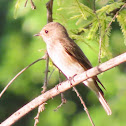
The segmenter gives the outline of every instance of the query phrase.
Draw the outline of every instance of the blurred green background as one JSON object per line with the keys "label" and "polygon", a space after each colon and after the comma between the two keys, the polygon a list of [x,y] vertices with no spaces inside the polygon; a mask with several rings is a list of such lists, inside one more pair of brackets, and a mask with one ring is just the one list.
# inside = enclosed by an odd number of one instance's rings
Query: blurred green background
{"label": "blurred green background", "polygon": [[[24,7],[25,0],[22,1],[20,0],[20,4],[19,8],[15,9],[15,5],[17,1],[13,0],[0,0],[0,65],[0,88],[1,92],[6,85],[18,72],[31,63],[44,55],[46,47],[42,39],[38,37],[33,37],[33,35],[39,32],[46,23],[47,21],[45,4],[47,3],[47,0],[42,0],[34,1],[37,8],[36,10],[32,10],[30,6],[30,1],[28,1],[27,7]],[[77,87],[84,100],[85,101],[93,120],[96,126],[126,126],[126,67],[126,63],[124,63],[98,76],[108,91],[104,91],[106,100],[107,100],[113,112],[111,116],[107,116],[95,95],[86,87],[82,85],[78,85]],[[31,67],[15,80],[5,93],[0,99],[0,122],[4,121],[7,118],[13,113],[36,97],[41,94],[42,87],[44,79],[45,61],[40,61]],[[80,102],[75,93],[71,90],[64,92],[65,99],[67,99],[67,103],[61,107],[56,113],[54,110],[61,102],[60,96],[56,96],[55,98],[49,100],[45,106],[46,107],[45,111],[41,113],[38,126],[76,126],[76,125],[80,126],[84,125],[86,126],[90,126],[91,124]],[[120,29],[119,24],[115,21],[112,25],[112,29],[110,37],[110,44],[108,48],[112,54],[112,58],[126,51],[126,47],[124,43],[123,35]],[[57,10],[60,6],[63,1],[54,0],[54,14],[54,21],[58,21],[67,27],[68,31],[72,29],[76,29],[75,21],[67,19],[68,15],[67,12],[62,13]],[[85,53],[93,65],[94,66],[98,65],[98,45],[94,44],[93,48],[96,48],[96,53],[84,43],[78,42],[78,44],[82,49]],[[32,126],[34,123],[34,118],[37,113],[37,108],[24,117],[14,124],[14,126]],[[59,81],[58,70],[55,70],[49,81],[48,89],[54,87]],[[102,6],[104,1],[100,1],[97,6]],[[102,62],[109,60],[107,58],[103,58]],[[85,4],[89,5],[88,1],[84,0]],[[54,68],[50,66],[50,72]],[[64,3],[68,4],[65,0]]]}

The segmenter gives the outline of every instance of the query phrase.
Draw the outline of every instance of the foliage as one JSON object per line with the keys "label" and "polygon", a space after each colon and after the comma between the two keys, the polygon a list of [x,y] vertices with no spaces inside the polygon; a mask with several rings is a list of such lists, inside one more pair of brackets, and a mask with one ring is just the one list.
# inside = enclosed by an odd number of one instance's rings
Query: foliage
{"label": "foliage", "polygon": [[126,11],[124,10],[122,11],[121,11],[117,17],[117,19],[121,27],[122,33],[123,31],[124,40],[125,46],[126,44]]}
{"label": "foliage", "polygon": [[[102,7],[97,10],[93,9],[95,8],[92,9],[89,7],[80,2],[78,1],[80,0],[74,0],[72,5],[69,5],[67,8],[67,9],[70,15],[71,14],[69,19],[76,20],[76,25],[79,25],[78,32],[80,32],[80,28],[81,29],[87,33],[85,37],[84,34],[79,35],[79,37],[75,36],[77,37],[74,36],[74,40],[75,39],[79,41],[81,40],[77,38],[83,38],[84,40],[88,39],[88,41],[96,41],[94,42],[99,43],[100,39],[102,39],[102,44],[101,48],[102,52],[102,57],[100,58],[103,58],[110,53],[108,49],[109,45],[109,38],[111,29],[111,25],[110,27],[109,24],[111,21],[113,16],[112,11],[121,7],[124,3],[122,2],[110,2],[109,4]],[[123,26],[122,30],[123,32],[125,31],[125,27]],[[124,24],[126,23],[122,22],[124,26]],[[63,8],[66,9],[66,8],[67,7]],[[125,17],[124,15],[123,17]]]}

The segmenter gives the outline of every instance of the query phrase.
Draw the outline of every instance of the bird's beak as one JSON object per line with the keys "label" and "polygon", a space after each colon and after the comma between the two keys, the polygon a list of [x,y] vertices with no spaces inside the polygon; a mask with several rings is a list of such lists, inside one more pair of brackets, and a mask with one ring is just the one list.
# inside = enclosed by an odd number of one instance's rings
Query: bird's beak
{"label": "bird's beak", "polygon": [[40,33],[36,34],[33,36],[40,36]]}

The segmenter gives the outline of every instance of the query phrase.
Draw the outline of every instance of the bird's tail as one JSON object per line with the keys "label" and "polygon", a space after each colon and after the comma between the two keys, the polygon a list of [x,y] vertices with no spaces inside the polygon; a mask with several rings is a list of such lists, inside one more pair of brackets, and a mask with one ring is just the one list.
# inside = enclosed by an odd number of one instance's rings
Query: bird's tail
{"label": "bird's tail", "polygon": [[100,102],[107,114],[107,115],[111,115],[112,113],[112,112],[109,106],[102,93],[99,91],[97,97],[98,95],[98,98]]}
{"label": "bird's tail", "polygon": [[107,115],[111,115],[112,113],[112,112],[107,102],[104,97],[104,95],[102,91],[98,85],[96,81],[95,81],[91,78],[83,82],[86,86],[90,88],[97,96],[100,102],[107,114]]}

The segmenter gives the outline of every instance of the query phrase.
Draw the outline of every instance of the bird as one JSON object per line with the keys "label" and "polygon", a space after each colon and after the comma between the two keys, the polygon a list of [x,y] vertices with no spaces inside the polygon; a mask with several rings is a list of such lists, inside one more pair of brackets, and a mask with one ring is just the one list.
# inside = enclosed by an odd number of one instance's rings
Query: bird
{"label": "bird", "polygon": [[[87,70],[92,68],[92,66],[90,62],[81,49],[69,36],[69,35],[65,27],[59,23],[57,22],[51,22],[47,24],[46,24],[38,34],[35,34],[35,36],[41,36],[46,44],[47,52],[49,56],[54,64],[64,75],[68,79],[78,74],[80,74]],[[111,115],[112,113],[112,112],[107,102],[104,97],[104,94],[102,90],[99,86],[98,83],[100,83],[103,87],[104,88],[103,84],[100,81],[96,75],[95,77],[91,78],[88,79],[82,82],[85,85],[95,93],[104,109],[106,111],[107,115]]]}

